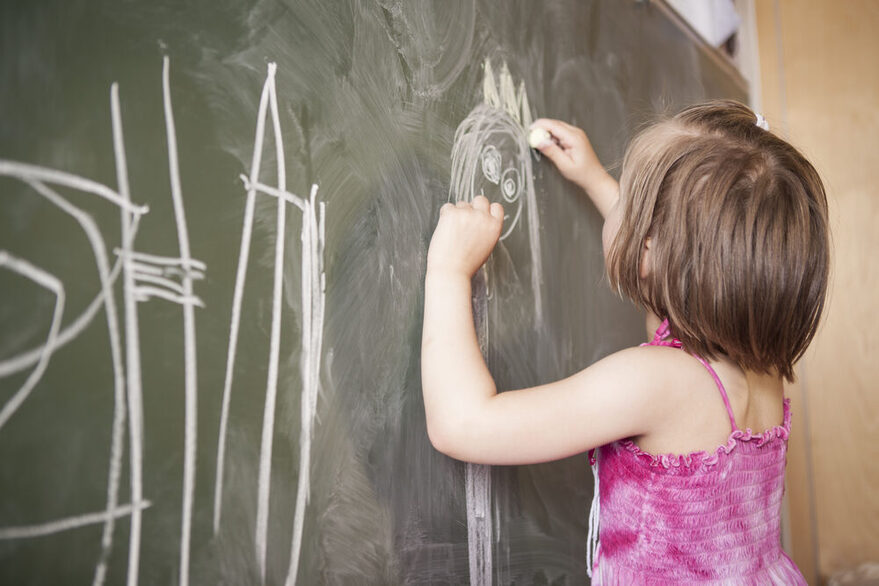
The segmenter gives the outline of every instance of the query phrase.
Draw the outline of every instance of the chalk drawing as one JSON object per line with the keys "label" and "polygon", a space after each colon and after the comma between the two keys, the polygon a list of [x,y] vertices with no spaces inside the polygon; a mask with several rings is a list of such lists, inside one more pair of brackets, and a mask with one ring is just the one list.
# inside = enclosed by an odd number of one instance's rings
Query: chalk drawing
{"label": "chalk drawing", "polygon": [[532,158],[534,153],[527,143],[527,133],[532,121],[529,102],[523,82],[516,88],[507,65],[503,63],[499,75],[495,75],[490,60],[486,59],[484,67],[483,99],[457,127],[452,152],[452,169],[449,194],[449,201],[470,201],[480,193],[493,201],[500,201],[505,207],[505,229],[499,240],[506,240],[520,224],[524,212],[527,217],[527,233],[531,259],[531,285],[534,302],[534,315],[537,323],[543,323],[542,284],[542,263],[537,202],[533,181]]}
{"label": "chalk drawing", "polygon": [[[186,422],[184,444],[184,479],[179,584],[188,586],[190,536],[194,489],[196,433],[196,375],[194,307],[204,305],[193,293],[192,281],[203,276],[207,266],[191,257],[180,183],[168,74],[169,62],[165,56],[163,68],[163,99],[168,148],[171,189],[181,254],[180,258],[153,255],[133,250],[139,223],[149,208],[131,203],[118,85],[113,83],[110,89],[111,122],[118,188],[114,190],[97,182],[69,173],[20,162],[0,160],[0,175],[18,179],[77,222],[89,241],[98,271],[100,290],[84,311],[65,327],[61,328],[64,288],[56,278],[7,252],[0,253],[0,263],[51,290],[56,294],[56,308],[49,336],[44,344],[0,362],[0,377],[8,376],[37,364],[31,375],[0,413],[0,427],[25,400],[45,369],[52,353],[76,338],[102,308],[106,315],[114,382],[114,402],[106,506],[103,512],[74,516],[33,526],[0,528],[0,539],[32,538],[95,524],[103,525],[100,551],[92,582],[96,586],[104,584],[113,542],[115,520],[121,517],[131,517],[127,585],[134,586],[138,580],[142,511],[151,505],[143,497],[143,428],[140,345],[136,304],[157,297],[183,306]],[[120,211],[121,243],[114,251],[119,258],[111,271],[105,242],[97,225],[90,215],[56,192],[57,186],[98,197],[116,206]],[[129,434],[130,505],[118,505],[126,422]],[[113,290],[121,273],[125,324],[125,362],[123,366],[119,316]]]}
{"label": "chalk drawing", "polygon": [[[502,201],[505,211],[505,229],[499,240],[507,239],[519,225],[524,212],[526,216],[531,265],[531,286],[534,303],[535,323],[543,323],[541,250],[539,236],[539,222],[532,170],[532,152],[527,141],[527,133],[532,121],[529,102],[523,82],[516,88],[506,63],[502,65],[499,75],[495,76],[490,59],[485,59],[482,100],[457,127],[452,152],[452,172],[448,200],[469,201],[482,194],[492,201]],[[492,509],[491,470],[489,466],[466,464],[465,488],[468,532],[470,583],[482,586],[492,584]],[[484,266],[477,274],[473,294],[474,319],[482,353],[486,355],[488,347],[487,299],[490,293],[489,273]]]}
{"label": "chalk drawing", "polygon": [[[163,58],[162,93],[171,192],[180,256],[164,256],[134,250],[138,227],[148,208],[131,202],[118,84],[110,85],[112,137],[118,187],[114,189],[70,173],[14,161],[0,160],[0,175],[17,179],[76,221],[90,244],[98,274],[100,289],[85,309],[67,324],[63,324],[65,289],[59,278],[6,251],[0,251],[0,266],[26,278],[55,294],[55,308],[46,341],[0,362],[0,378],[34,367],[24,383],[0,409],[0,430],[24,403],[42,377],[55,351],[76,339],[102,310],[106,316],[114,381],[114,401],[106,505],[104,510],[26,526],[0,528],[0,540],[33,538],[92,525],[102,525],[101,544],[92,584],[103,586],[113,543],[116,519],[130,517],[127,585],[136,586],[138,581],[143,511],[152,505],[143,496],[143,460],[144,438],[142,371],[137,304],[157,298],[182,306],[184,349],[184,459],[178,584],[188,586],[195,487],[197,432],[197,377],[195,308],[205,304],[194,292],[194,281],[204,278],[206,264],[192,257],[184,208],[170,86],[170,61]],[[254,222],[254,203],[257,195],[273,197],[277,202],[277,213],[272,302],[272,322],[260,456],[255,546],[262,582],[265,578],[272,450],[280,352],[281,316],[287,205],[293,205],[301,211],[302,386],[299,473],[287,584],[296,584],[310,482],[311,448],[319,390],[326,291],[324,264],[326,204],[317,200],[318,186],[313,185],[306,199],[287,192],[284,152],[275,84],[276,65],[271,63],[265,80],[258,115],[253,158],[249,176],[241,176],[247,195],[232,312],[218,445],[214,509],[214,530],[218,532],[221,518],[223,471],[229,408],[244,286]],[[94,196],[117,207],[120,213],[120,243],[113,250],[117,258],[111,269],[107,244],[93,218],[56,191],[57,186]],[[276,153],[278,178],[272,186],[258,182],[267,120],[270,115]],[[130,505],[120,505],[119,495],[126,427],[129,439]],[[114,290],[121,281],[123,315],[120,319]]]}
{"label": "chalk drawing", "polygon": [[[286,204],[293,204],[303,212],[301,235],[301,262],[302,344],[301,367],[302,387],[299,472],[290,559],[286,583],[295,585],[299,564],[305,511],[309,497],[311,446],[320,380],[320,367],[326,288],[323,261],[325,237],[325,203],[316,201],[318,187],[314,184],[307,200],[287,191],[284,152],[275,82],[276,65],[270,62],[260,98],[250,175],[241,177],[247,194],[233,301],[218,441],[213,520],[214,532],[218,532],[221,524],[225,455],[231,393],[241,316],[241,309],[253,230],[255,198],[259,194],[275,197],[277,201],[271,334],[258,475],[257,513],[254,542],[261,583],[265,583],[271,474],[280,345],[284,239],[286,228]],[[259,181],[267,119],[270,115],[277,165],[276,186],[266,186]]]}

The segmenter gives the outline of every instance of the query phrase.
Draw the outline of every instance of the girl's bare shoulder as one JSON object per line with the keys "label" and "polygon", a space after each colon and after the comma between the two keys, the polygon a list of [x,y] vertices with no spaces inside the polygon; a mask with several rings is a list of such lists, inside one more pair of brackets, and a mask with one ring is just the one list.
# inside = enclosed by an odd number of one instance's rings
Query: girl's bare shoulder
{"label": "girl's bare shoulder", "polygon": [[616,381],[620,383],[607,388],[627,388],[631,404],[630,415],[637,423],[639,433],[647,434],[663,429],[673,417],[677,417],[691,406],[692,390],[696,388],[706,387],[712,382],[703,365],[696,359],[679,348],[646,345],[627,348],[612,354],[591,367],[605,371],[604,381]]}

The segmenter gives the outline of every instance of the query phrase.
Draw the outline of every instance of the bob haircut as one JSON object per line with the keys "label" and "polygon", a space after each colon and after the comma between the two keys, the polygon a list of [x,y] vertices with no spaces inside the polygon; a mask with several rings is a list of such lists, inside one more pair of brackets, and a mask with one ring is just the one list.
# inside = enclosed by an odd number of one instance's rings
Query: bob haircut
{"label": "bob haircut", "polygon": [[[686,108],[679,115],[643,130],[630,144],[624,159],[620,184],[620,227],[608,250],[607,269],[611,287],[669,322],[670,331],[689,352],[712,360],[722,353],[746,370],[780,375],[793,382],[793,365],[803,354],[814,335],[823,310],[829,276],[829,243],[828,208],[824,187],[814,167],[790,144],[756,125],[756,115],[747,107],[735,101],[715,101]],[[642,254],[649,238],[651,251],[645,277],[641,277]]]}

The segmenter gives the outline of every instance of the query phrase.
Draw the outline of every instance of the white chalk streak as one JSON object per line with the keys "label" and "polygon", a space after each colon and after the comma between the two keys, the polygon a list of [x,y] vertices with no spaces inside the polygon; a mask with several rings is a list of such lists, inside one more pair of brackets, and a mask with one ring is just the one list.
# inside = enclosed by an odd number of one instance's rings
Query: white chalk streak
{"label": "white chalk streak", "polygon": [[120,506],[110,512],[104,511],[72,517],[36,525],[0,528],[0,540],[26,539],[46,536],[82,527],[106,522],[108,517],[117,518],[124,517],[135,511],[139,512],[151,506],[150,501],[142,501],[138,506],[127,505]]}
{"label": "white chalk streak", "polygon": [[170,279],[152,274],[148,273],[144,274],[138,267],[131,267],[135,270],[134,275],[138,282],[146,282],[156,284],[171,290],[177,293],[181,296],[185,296],[184,286]]}
{"label": "white chalk streak", "polygon": [[[469,568],[471,585],[488,586],[492,584],[493,567],[492,562],[492,533],[493,525],[491,517],[491,467],[482,465],[467,464],[465,482],[465,491],[468,537]],[[488,301],[490,285],[490,272],[484,265],[478,272],[474,281],[472,299],[475,328],[480,351],[487,361],[490,333],[488,321]]]}
{"label": "white chalk streak", "polygon": [[247,190],[253,190],[275,197],[282,199],[288,203],[295,205],[301,210],[305,210],[306,201],[292,193],[268,186],[259,182],[252,183],[248,177],[242,174],[240,176]]}
{"label": "white chalk streak", "polygon": [[204,278],[204,273],[200,271],[189,269],[180,269],[173,267],[166,267],[162,269],[162,273],[166,276],[173,276],[183,278],[181,277],[187,276],[194,280],[200,280]]}
{"label": "white chalk streak", "polygon": [[[225,454],[229,408],[240,321],[241,306],[248,263],[254,217],[254,210],[256,191],[253,185],[257,182],[261,160],[264,135],[265,115],[268,105],[268,95],[270,87],[267,79],[263,87],[258,111],[251,171],[245,208],[235,287],[233,294],[233,303],[230,328],[230,336],[227,354],[219,433],[214,498],[214,507],[213,526],[215,535],[219,530],[222,510],[222,491],[223,487]],[[274,69],[270,66],[269,75],[273,74]]]}
{"label": "white chalk streak", "polygon": [[182,306],[186,306],[205,307],[204,302],[199,298],[195,296],[187,296],[177,295],[161,288],[143,285],[134,287],[134,293],[138,302],[145,302],[154,297],[158,297]]}
{"label": "white chalk streak", "polygon": [[[184,298],[189,302],[183,303],[184,325],[185,404],[184,472],[183,503],[181,534],[181,559],[179,582],[181,586],[188,586],[192,513],[194,497],[197,437],[197,382],[196,337],[192,280],[190,276],[184,274],[182,282]],[[187,267],[193,266],[191,256],[180,181],[175,127],[169,87],[169,60],[166,55],[163,60],[163,100],[166,128],[170,179],[182,266]]]}
{"label": "white chalk streak", "polygon": [[46,342],[43,346],[43,351],[35,369],[31,373],[23,385],[4,405],[0,413],[0,430],[9,419],[27,398],[44,373],[50,358],[57,344],[57,337],[60,326],[64,308],[65,296],[63,285],[55,276],[38,267],[22,259],[15,257],[6,251],[0,250],[0,267],[4,266],[54,293],[55,297],[55,307]]}
{"label": "white chalk streak", "polygon": [[[135,262],[131,262],[129,266],[135,271],[139,279],[142,274],[150,275],[161,276],[165,274],[164,269],[158,267],[152,266],[146,264]],[[116,252],[117,249],[113,251]]]}
{"label": "white chalk streak", "polygon": [[124,210],[130,213],[142,215],[148,212],[148,206],[135,205],[122,199],[118,193],[105,186],[94,181],[64,172],[29,164],[0,159],[0,174],[15,177],[26,182],[35,181],[63,186],[94,194],[110,201]]}
{"label": "white chalk streak", "polygon": [[310,478],[311,448],[320,384],[320,371],[325,303],[325,274],[323,268],[323,257],[325,245],[325,203],[319,202],[319,214],[315,214],[318,186],[313,184],[303,218],[301,239],[302,245],[301,285],[302,289],[302,355],[300,363],[302,382],[299,472],[290,561],[286,582],[287,586],[295,585],[298,572],[306,506],[310,495]]}
{"label": "white chalk streak", "polygon": [[[128,255],[134,260],[143,261],[152,265],[173,266],[179,266],[185,269],[194,269],[202,271],[206,270],[206,265],[201,261],[190,258],[182,258],[162,256],[135,251],[129,251],[124,253]],[[117,248],[113,250],[117,254],[122,255],[123,251]]]}
{"label": "white chalk streak", "polygon": [[[283,282],[283,258],[286,224],[286,207],[283,199],[278,199],[274,267],[273,297],[272,306],[272,323],[270,337],[270,348],[260,456],[257,513],[255,542],[261,583],[265,581],[271,467],[273,445],[280,343],[282,290]],[[284,160],[283,142],[280,128],[275,85],[275,65],[270,63],[268,79],[271,113],[276,151],[276,157],[278,189],[283,192],[286,188],[286,176]]]}
{"label": "white chalk streak", "polygon": [[[125,209],[120,209],[123,270],[123,292],[125,319],[127,395],[129,416],[130,460],[129,473],[131,502],[136,505],[142,501],[142,480],[143,464],[142,460],[143,432],[141,369],[139,341],[139,327],[135,295],[134,274],[130,254],[133,244],[134,235],[131,229],[131,216]],[[120,196],[124,202],[130,201],[130,193],[118,91],[118,86],[115,82],[111,87],[111,115],[115,162]],[[132,511],[129,533],[129,559],[127,575],[128,586],[136,586],[138,577],[141,533],[141,516],[139,508]],[[109,550],[102,557],[100,566],[93,583],[98,584],[103,581]]]}
{"label": "white chalk streak", "polygon": [[487,466],[467,463],[466,472],[466,495],[470,582],[471,586],[488,586],[492,584],[492,533],[491,506],[491,468]]}
{"label": "white chalk streak", "polygon": [[152,297],[158,297],[183,306],[193,306],[204,307],[204,303],[197,297],[193,296],[183,296],[175,295],[164,289],[147,286],[137,286],[133,289],[139,302],[148,301]]}
{"label": "white chalk streak", "polygon": [[544,320],[542,297],[542,263],[541,242],[539,234],[539,217],[537,207],[536,195],[534,189],[532,176],[529,169],[526,179],[527,183],[526,196],[526,204],[528,216],[528,228],[531,258],[531,279],[532,291],[534,298],[535,321],[538,325],[542,325]]}

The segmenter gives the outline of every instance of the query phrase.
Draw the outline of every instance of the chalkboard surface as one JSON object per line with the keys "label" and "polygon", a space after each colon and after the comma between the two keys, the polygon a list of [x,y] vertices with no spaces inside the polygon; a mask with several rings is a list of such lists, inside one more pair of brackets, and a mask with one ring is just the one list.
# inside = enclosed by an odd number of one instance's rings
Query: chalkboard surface
{"label": "chalkboard surface", "polygon": [[610,293],[603,279],[599,218],[586,199],[525,145],[523,129],[535,116],[561,117],[587,129],[603,162],[619,162],[627,140],[650,116],[708,97],[746,98],[741,80],[671,20],[661,5],[626,0],[450,1],[332,0],[50,1],[4,2],[0,11],[0,556],[0,584],[572,584],[586,582],[586,524],[593,483],[585,456],[536,466],[489,468],[462,464],[434,452],[426,436],[418,371],[426,248],[442,203],[482,192],[504,205],[508,216],[503,240],[480,278],[476,302],[481,341],[500,389],[529,386],[563,377],[644,336],[640,314]]}

